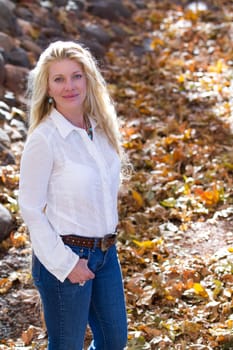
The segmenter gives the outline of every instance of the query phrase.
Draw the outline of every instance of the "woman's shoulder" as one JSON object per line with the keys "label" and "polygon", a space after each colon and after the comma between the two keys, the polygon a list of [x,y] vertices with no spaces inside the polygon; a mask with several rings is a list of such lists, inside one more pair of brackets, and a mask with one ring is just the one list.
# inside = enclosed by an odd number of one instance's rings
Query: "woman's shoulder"
{"label": "woman's shoulder", "polygon": [[38,125],[31,133],[28,138],[33,139],[31,138],[36,138],[40,137],[44,138],[49,142],[56,131],[56,129],[54,126],[54,124],[49,116],[48,116],[38,124]]}

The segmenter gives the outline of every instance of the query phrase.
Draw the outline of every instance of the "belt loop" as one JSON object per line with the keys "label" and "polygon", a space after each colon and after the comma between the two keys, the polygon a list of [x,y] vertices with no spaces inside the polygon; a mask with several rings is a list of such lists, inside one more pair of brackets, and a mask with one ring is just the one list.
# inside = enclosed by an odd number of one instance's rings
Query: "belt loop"
{"label": "belt loop", "polygon": [[98,238],[95,238],[94,240],[94,244],[92,249],[93,253],[96,249],[98,242]]}

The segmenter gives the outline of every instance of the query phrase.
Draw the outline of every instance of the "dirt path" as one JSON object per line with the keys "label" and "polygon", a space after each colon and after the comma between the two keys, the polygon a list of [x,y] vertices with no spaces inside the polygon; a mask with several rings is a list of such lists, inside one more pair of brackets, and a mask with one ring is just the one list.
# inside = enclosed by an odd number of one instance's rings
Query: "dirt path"
{"label": "dirt path", "polygon": [[164,237],[168,240],[168,245],[171,249],[171,255],[183,256],[183,257],[191,255],[204,256],[207,258],[211,258],[215,254],[219,252],[227,249],[233,245],[233,233],[232,229],[233,225],[233,218],[228,218],[224,219],[216,217],[216,218],[208,220],[204,222],[197,222],[193,223],[191,227],[185,232],[174,232],[176,228],[174,226],[174,230],[170,231],[164,231]]}
{"label": "dirt path", "polygon": [[[14,280],[11,288],[5,293],[0,294],[0,339],[18,339],[22,336],[22,332],[28,329],[31,324],[35,327],[34,332],[42,333],[40,314],[39,301],[38,296],[28,276],[30,272],[30,257],[31,251],[29,242],[27,246],[21,249],[11,248],[8,254],[2,254],[0,264],[0,275],[3,276],[7,275],[18,274]],[[233,246],[233,236],[232,229],[233,221],[231,217],[224,218],[220,217],[203,222],[193,223],[190,229],[185,232],[179,232],[176,226],[168,223],[163,229],[163,234],[169,253],[169,260],[175,258],[183,262],[188,261],[188,264],[192,264],[192,260],[196,257],[200,257],[206,261],[206,265],[215,254],[220,255],[228,252],[228,248]],[[41,339],[40,343],[45,344],[47,339]]]}
{"label": "dirt path", "polygon": [[224,222],[218,221],[215,223],[207,222],[195,224],[195,228],[188,233],[187,240],[184,244],[184,248],[190,251],[190,253],[208,256],[211,256],[216,253],[223,249],[225,249],[233,244],[233,236],[232,231],[229,230],[232,228],[232,223],[223,221]]}

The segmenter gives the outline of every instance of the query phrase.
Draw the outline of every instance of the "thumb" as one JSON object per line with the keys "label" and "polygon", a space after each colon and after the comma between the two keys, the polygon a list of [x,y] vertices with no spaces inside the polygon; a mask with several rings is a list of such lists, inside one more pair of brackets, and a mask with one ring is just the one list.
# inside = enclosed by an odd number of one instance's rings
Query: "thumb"
{"label": "thumb", "polygon": [[88,266],[88,260],[85,260],[84,265],[84,267],[87,271],[88,269],[89,274],[89,278],[94,278],[95,276],[95,275],[90,269]]}

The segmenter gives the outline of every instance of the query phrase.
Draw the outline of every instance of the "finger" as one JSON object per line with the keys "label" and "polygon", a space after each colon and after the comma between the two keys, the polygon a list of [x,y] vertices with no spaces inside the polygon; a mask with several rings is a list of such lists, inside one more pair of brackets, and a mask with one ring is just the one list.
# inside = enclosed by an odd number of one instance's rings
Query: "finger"
{"label": "finger", "polygon": [[88,260],[84,260],[84,265],[86,269],[88,272],[88,276],[91,280],[92,279],[96,276],[95,275],[88,266]]}

